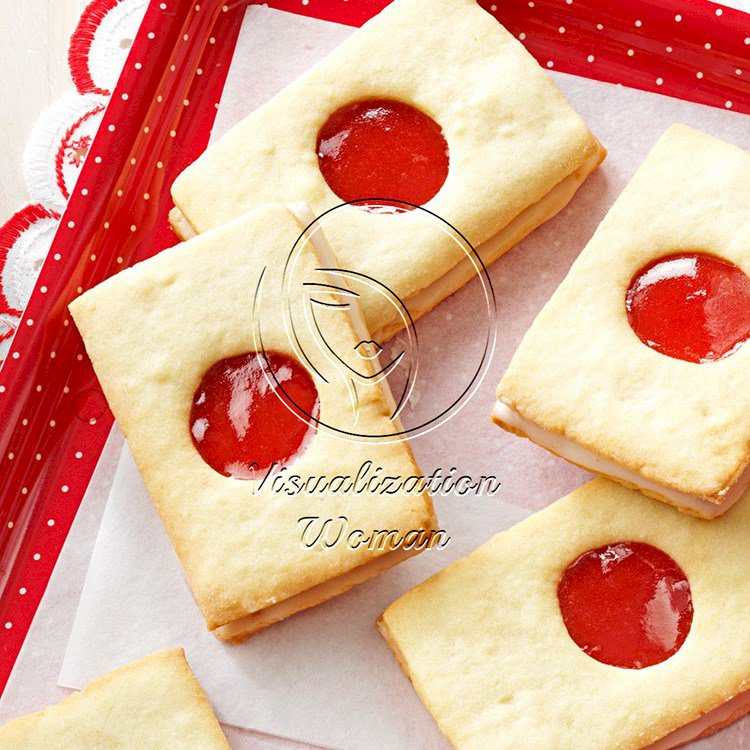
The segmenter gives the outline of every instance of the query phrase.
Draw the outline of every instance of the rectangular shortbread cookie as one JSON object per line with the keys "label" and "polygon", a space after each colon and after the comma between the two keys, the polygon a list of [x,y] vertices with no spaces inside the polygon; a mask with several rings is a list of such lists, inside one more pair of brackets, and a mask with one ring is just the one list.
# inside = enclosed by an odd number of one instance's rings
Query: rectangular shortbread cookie
{"label": "rectangular shortbread cookie", "polygon": [[[397,0],[301,77],[234,127],[176,179],[171,190],[176,205],[171,224],[182,238],[211,229],[269,201],[306,201],[318,216],[343,202],[329,187],[318,168],[316,137],[329,116],[344,105],[370,98],[393,99],[413,105],[431,117],[441,127],[449,148],[449,173],[441,190],[424,205],[464,235],[487,265],[566,205],[585,178],[604,159],[604,150],[549,77],[521,44],[473,0]],[[328,223],[326,232],[342,268],[369,275],[398,295],[416,319],[473,277],[476,268],[441,225],[428,222],[419,210],[390,216],[356,209]],[[375,341],[383,342],[404,324],[380,295],[363,300],[365,318]]]}
{"label": "rectangular shortbread cookie", "polygon": [[[398,599],[382,616],[378,625],[411,682],[445,734],[458,750],[667,750],[720,728],[750,710],[750,548],[750,494],[723,517],[710,522],[685,515],[608,480],[597,479],[491,540]],[[620,668],[599,662],[582,651],[567,633],[556,591],[564,570],[584,552],[623,541],[648,543],[670,556],[684,572],[690,586],[694,611],[691,628],[681,648],[664,662],[641,669]]]}
{"label": "rectangular shortbread cookie", "polygon": [[[289,315],[304,321],[310,305],[306,284],[321,281],[318,261],[308,242],[294,255],[295,287],[286,289],[283,272],[302,229],[289,210],[278,204],[267,206],[120,273],[75,300],[70,306],[104,391],[185,570],[189,582],[210,629],[221,639],[236,641],[276,621],[328,599],[419,551],[391,545],[338,545],[310,548],[302,543],[302,517],[347,518],[349,527],[369,533],[385,529],[402,533],[435,528],[436,520],[427,490],[371,496],[352,487],[339,492],[290,497],[263,478],[239,479],[214,471],[196,450],[189,424],[194,395],[204,374],[218,361],[261,348],[300,359],[298,348],[312,357],[320,353],[319,342],[305,326],[297,326],[295,342],[286,324]],[[302,479],[355,475],[368,460],[391,476],[409,477],[420,474],[406,440],[348,440],[329,429],[318,428],[288,470]],[[388,391],[382,387],[360,387],[356,404],[335,370],[328,373],[309,371],[318,393],[321,422],[373,437],[395,431]],[[332,307],[330,316],[317,305],[316,320],[328,322],[325,343],[337,351],[352,354],[358,341],[348,317]],[[317,302],[335,301],[318,291]]]}
{"label": "rectangular shortbread cookie", "polygon": [[0,749],[10,750],[231,750],[202,690],[192,673],[181,648],[158,653],[99,678],[79,693],[73,694],[57,705],[18,719],[0,728]]}
{"label": "rectangular shortbread cookie", "polygon": [[726,512],[750,484],[750,378],[750,347],[745,345],[717,362],[697,363],[667,356],[642,342],[629,324],[625,298],[633,277],[653,260],[681,253],[704,253],[728,261],[750,275],[750,153],[680,124],[667,129],[609,212],[565,278],[524,337],[498,387],[493,419],[500,425],[534,441],[566,459],[698,515],[711,518]]}

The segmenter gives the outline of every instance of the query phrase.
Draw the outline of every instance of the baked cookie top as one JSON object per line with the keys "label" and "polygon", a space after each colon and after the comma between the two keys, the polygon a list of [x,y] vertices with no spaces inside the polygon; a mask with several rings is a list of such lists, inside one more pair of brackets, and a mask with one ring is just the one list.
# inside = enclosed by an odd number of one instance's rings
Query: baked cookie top
{"label": "baked cookie top", "polygon": [[181,648],[158,653],[119,669],[95,681],[79,693],[73,694],[57,705],[13,721],[0,728],[0,746],[5,750],[39,750],[44,747],[59,750],[202,750],[229,750],[229,746],[199,684],[193,675]]}
{"label": "baked cookie top", "polygon": [[[317,216],[342,203],[322,175],[317,156],[317,137],[330,116],[346,105],[367,100],[394,100],[418,108],[441,128],[449,149],[449,169],[443,186],[424,206],[458,229],[475,246],[489,239],[579,169],[581,181],[605,156],[601,146],[546,73],[519,42],[473,0],[396,0],[314,67],[238,124],[177,178],[171,189],[175,203],[195,232],[204,232],[266,202],[304,200]],[[441,277],[465,256],[443,227],[425,221],[419,210],[387,215],[357,209],[326,229],[341,266],[368,274],[396,292],[404,301]],[[386,328],[393,313],[380,297],[364,299],[364,313],[371,332]],[[363,199],[391,196],[358,195]]]}
{"label": "baked cookie top", "polygon": [[633,278],[653,260],[681,253],[707,254],[728,261],[750,275],[750,153],[680,124],[665,132],[600,225],[566,277],[524,337],[498,387],[498,399],[535,424],[666,487],[718,503],[742,473],[750,459],[750,423],[746,418],[750,404],[750,347],[743,346],[719,361],[696,363],[668,356],[645,344],[630,327],[625,298]]}
{"label": "baked cookie top", "polygon": [[[352,529],[409,531],[434,528],[435,518],[427,491],[368,494],[346,486],[335,492],[289,493],[275,489],[265,470],[253,478],[227,477],[207,463],[196,448],[196,424],[190,424],[199,385],[213,365],[249,352],[266,351],[288,357],[307,373],[317,391],[319,413],[308,415],[312,426],[300,453],[288,465],[288,472],[305,480],[355,475],[368,460],[386,474],[405,477],[420,474],[406,440],[358,440],[356,435],[375,436],[393,433],[392,405],[379,384],[355,386],[335,368],[321,369],[335,350],[351,363],[358,341],[347,315],[337,305],[341,298],[325,291],[318,262],[309,244],[292,253],[302,229],[287,209],[278,204],[267,206],[120,273],[78,298],[70,306],[104,391],[177,552],[210,630],[272,605],[355,568],[389,551],[386,547],[335,545],[327,549],[309,548],[302,543],[301,517],[347,518]],[[325,330],[321,340],[312,326],[297,324],[294,336],[286,325],[290,317],[305,322],[311,314]],[[264,436],[281,430],[274,418],[260,427]],[[252,412],[243,406],[230,417],[241,422]],[[359,359],[360,369],[372,375],[372,363]],[[283,367],[274,375],[284,381]]]}
{"label": "baked cookie top", "polygon": [[[505,747],[521,750],[636,750],[646,747],[750,688],[750,631],[744,624],[750,616],[750,498],[748,494],[722,518],[710,522],[687,516],[608,480],[597,479],[491,540],[400,598],[382,615],[380,627],[419,694],[445,734],[459,750]],[[621,542],[645,543],[668,555],[683,570],[691,591],[693,611],[689,633],[677,652],[662,662],[640,669],[621,668],[597,661],[578,647],[567,631],[557,594],[561,577],[571,563],[588,551]],[[674,614],[668,609],[654,613],[669,622]]]}

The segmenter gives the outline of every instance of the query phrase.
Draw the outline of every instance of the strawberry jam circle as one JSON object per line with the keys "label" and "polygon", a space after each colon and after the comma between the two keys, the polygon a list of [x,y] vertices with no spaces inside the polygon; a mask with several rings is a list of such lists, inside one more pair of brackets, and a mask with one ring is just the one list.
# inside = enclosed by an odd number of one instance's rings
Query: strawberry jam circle
{"label": "strawberry jam circle", "polygon": [[732,354],[750,337],[750,278],[733,263],[711,255],[699,253],[690,253],[663,257],[647,265],[633,278],[626,296],[626,310],[631,327],[642,342],[659,352],[671,357],[695,363],[703,363],[721,359]]}
{"label": "strawberry jam circle", "polygon": [[410,210],[403,202],[421,206],[437,194],[447,177],[449,161],[448,146],[440,126],[426,114],[406,103],[387,99],[370,99],[345,105],[330,116],[318,135],[317,152],[320,171],[330,188],[338,197],[347,202],[370,199],[375,206],[393,205],[402,210]]}
{"label": "strawberry jam circle", "polygon": [[663,662],[679,650],[689,633],[693,616],[692,598],[689,583],[683,571],[669,555],[648,544],[637,542],[619,542],[588,551],[579,557],[567,567],[558,585],[558,598],[564,623],[573,641],[588,655],[600,662],[620,668],[639,669]]}
{"label": "strawberry jam circle", "polygon": [[317,418],[319,401],[316,387],[308,371],[292,357],[276,352],[250,352],[218,361],[204,375],[194,395],[190,420],[190,429],[194,445],[207,464],[224,476],[252,480],[271,468],[287,465],[300,455],[312,430],[307,421]]}

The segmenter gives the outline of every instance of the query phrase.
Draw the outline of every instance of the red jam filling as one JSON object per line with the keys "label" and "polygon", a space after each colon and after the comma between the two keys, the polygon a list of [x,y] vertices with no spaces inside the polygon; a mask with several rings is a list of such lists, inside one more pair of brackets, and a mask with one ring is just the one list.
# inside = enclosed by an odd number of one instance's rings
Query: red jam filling
{"label": "red jam filling", "polygon": [[679,650],[689,633],[693,615],[692,599],[689,583],[684,573],[671,557],[653,546],[638,542],[620,542],[588,551],[568,566],[558,584],[558,598],[564,623],[572,639],[586,654],[603,663],[622,668],[639,669],[663,662]]}
{"label": "red jam filling", "polygon": [[714,256],[698,253],[691,253],[663,257],[646,266],[633,278],[626,297],[626,307],[630,325],[641,341],[662,354],[690,362],[701,363],[718,360],[731,354],[750,337],[750,278],[734,264]]}
{"label": "red jam filling", "polygon": [[402,209],[411,209],[401,201],[421,206],[435,196],[447,178],[449,161],[448,146],[439,125],[426,114],[403,102],[385,99],[373,99],[348,104],[332,114],[319,133],[317,147],[319,166],[324,179],[335,194],[345,202],[371,199],[374,206],[395,206]]}
{"label": "red jam filling", "polygon": [[318,394],[310,373],[294,359],[277,352],[256,353],[252,352],[218,361],[206,372],[194,395],[190,424],[193,442],[203,459],[216,471],[225,476],[243,479],[257,478],[276,464],[277,468],[288,464],[300,454],[312,429],[308,423],[310,418],[318,418]]}

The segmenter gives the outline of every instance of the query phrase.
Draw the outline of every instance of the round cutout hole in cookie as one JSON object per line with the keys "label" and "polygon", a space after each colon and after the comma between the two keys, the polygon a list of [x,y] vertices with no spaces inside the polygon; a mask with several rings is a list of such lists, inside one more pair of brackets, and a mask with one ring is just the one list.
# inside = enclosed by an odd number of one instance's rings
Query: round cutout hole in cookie
{"label": "round cutout hole in cookie", "polygon": [[582,651],[602,663],[621,668],[642,669],[665,661],[680,649],[688,635],[692,624],[693,606],[690,585],[683,571],[671,557],[654,546],[642,542],[624,541],[593,549],[581,555],[566,568],[559,582],[557,594],[563,621],[570,636]]}
{"label": "round cutout hole in cookie", "polygon": [[643,343],[662,354],[693,363],[705,363],[722,359],[736,352],[750,337],[750,280],[743,270],[727,260],[704,253],[684,253],[662,257],[646,265],[632,280],[626,296],[626,312],[632,329]]}
{"label": "round cutout hole in cookie", "polygon": [[209,466],[222,475],[239,479],[257,479],[269,470],[289,465],[302,454],[313,432],[310,421],[317,419],[319,408],[318,394],[311,375],[296,359],[279,352],[250,352],[217,361],[206,372],[194,394],[190,418],[190,431],[196,449]]}
{"label": "round cutout hole in cookie", "polygon": [[369,99],[348,104],[332,113],[318,134],[317,153],[320,171],[332,191],[345,202],[366,201],[361,207],[367,210],[401,212],[409,209],[408,204],[423,205],[436,195],[446,180],[449,166],[449,149],[440,125],[422,111],[406,103],[389,99]]}

